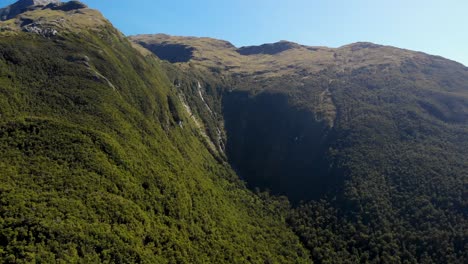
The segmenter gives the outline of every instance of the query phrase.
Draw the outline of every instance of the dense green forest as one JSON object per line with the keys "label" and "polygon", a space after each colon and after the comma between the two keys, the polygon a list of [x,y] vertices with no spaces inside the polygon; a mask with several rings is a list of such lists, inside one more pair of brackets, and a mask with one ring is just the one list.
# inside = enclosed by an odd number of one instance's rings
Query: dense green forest
{"label": "dense green forest", "polygon": [[468,259],[467,250],[467,196],[466,182],[468,175],[468,130],[466,112],[457,113],[459,107],[468,105],[467,97],[443,90],[455,90],[460,87],[422,87],[394,71],[387,76],[375,76],[369,81],[368,72],[362,71],[341,77],[347,85],[339,84],[331,86],[338,109],[338,116],[347,116],[335,124],[339,139],[332,144],[333,164],[346,170],[341,191],[333,199],[303,203],[295,210],[290,218],[291,225],[310,249],[314,259],[321,263],[343,261],[385,263],[463,263]]}
{"label": "dense green forest", "polygon": [[[288,263],[292,260],[298,263],[309,263],[308,253],[294,234],[286,225],[286,214],[279,214],[275,207],[266,203],[248,190],[226,163],[207,148],[207,143],[186,112],[178,98],[173,85],[154,56],[144,56],[104,19],[91,10],[83,9],[78,13],[47,10],[28,12],[28,17],[42,19],[43,28],[49,17],[64,17],[77,27],[70,28],[64,23],[56,36],[44,36],[40,34],[17,31],[12,27],[1,33],[0,44],[0,263]],[[92,16],[100,26],[82,24],[89,21],[87,16]],[[4,21],[11,26],[17,21]]]}
{"label": "dense green forest", "polygon": [[[202,110],[197,114],[209,125],[206,129],[217,125],[225,128],[224,140],[227,158],[240,177],[246,180],[250,188],[268,192],[272,195],[261,194],[270,204],[278,203],[276,195],[283,195],[293,203],[293,208],[288,210],[288,223],[311,253],[312,260],[317,263],[464,263],[468,258],[468,207],[467,199],[468,159],[468,69],[462,65],[435,56],[366,43],[359,43],[335,49],[308,47],[284,42],[240,49],[217,40],[176,37],[164,35],[141,35],[131,39],[160,55],[159,42],[167,49],[172,42],[176,47],[194,48],[190,60],[173,64],[187,73],[185,77],[174,77],[176,82],[186,83],[196,90],[196,80],[202,83],[203,98],[216,113],[211,115],[224,117],[219,123]],[[185,89],[182,94],[192,97],[194,108],[199,109],[202,101],[198,93]],[[290,67],[292,56],[298,63]],[[268,68],[267,62],[274,62],[275,67]],[[300,64],[303,59],[310,64]]]}
{"label": "dense green forest", "polygon": [[0,24],[0,263],[466,263],[468,256],[468,67],[439,57],[370,43],[357,43],[337,48],[311,47],[285,41],[257,46],[238,48],[226,41],[204,38],[188,38],[165,35],[144,35],[127,38],[98,13],[75,1],[21,10],[20,16],[7,17]]}

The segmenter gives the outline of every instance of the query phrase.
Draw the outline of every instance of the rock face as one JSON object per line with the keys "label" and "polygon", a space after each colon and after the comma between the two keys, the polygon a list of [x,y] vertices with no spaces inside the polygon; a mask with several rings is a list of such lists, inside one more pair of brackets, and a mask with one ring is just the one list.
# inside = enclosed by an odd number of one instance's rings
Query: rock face
{"label": "rock face", "polygon": [[4,8],[0,9],[0,20],[2,21],[7,20],[13,18],[19,14],[20,14],[31,9],[35,9],[35,7],[42,7],[51,4],[59,4],[62,2],[59,0],[21,0],[11,5]]}
{"label": "rock face", "polygon": [[28,25],[27,25],[22,28],[24,32],[34,33],[42,36],[47,38],[55,36],[59,33],[58,32],[56,29],[50,28],[42,28],[40,24],[33,23]]}

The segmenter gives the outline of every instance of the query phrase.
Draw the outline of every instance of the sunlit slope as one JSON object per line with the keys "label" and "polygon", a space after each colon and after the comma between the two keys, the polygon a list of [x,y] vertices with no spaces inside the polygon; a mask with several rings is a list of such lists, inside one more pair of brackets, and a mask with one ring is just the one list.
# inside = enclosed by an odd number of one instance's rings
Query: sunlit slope
{"label": "sunlit slope", "polygon": [[284,41],[256,46],[238,48],[227,42],[208,38],[176,37],[165,35],[142,35],[131,37],[134,42],[144,46],[187,74],[171,77],[196,109],[202,108],[201,97],[216,114],[198,110],[198,116],[207,123],[208,133],[213,123],[223,129],[225,152],[229,162],[252,189],[258,188],[286,196],[297,205],[289,218],[289,222],[318,263],[370,262],[375,263],[461,263],[467,260],[467,219],[466,184],[468,177],[468,68],[456,62],[419,52],[368,43],[355,43],[338,48],[312,47]]}
{"label": "sunlit slope", "polygon": [[285,215],[276,213],[276,207],[268,206],[244,187],[227,164],[217,161],[210,152],[206,141],[179,100],[172,84],[161,69],[160,63],[155,57],[142,55],[96,11],[81,7],[70,10],[38,9],[1,23],[0,54],[0,262],[11,263],[224,263],[306,263],[309,255],[301,246],[297,237],[285,226]]}

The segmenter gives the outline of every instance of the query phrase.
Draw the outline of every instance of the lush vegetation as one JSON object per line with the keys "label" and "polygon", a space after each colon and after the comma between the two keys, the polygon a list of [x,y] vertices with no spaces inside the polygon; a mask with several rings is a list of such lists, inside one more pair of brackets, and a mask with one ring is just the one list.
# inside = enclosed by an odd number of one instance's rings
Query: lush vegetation
{"label": "lush vegetation", "polygon": [[[274,195],[285,195],[296,205],[290,211],[284,200],[262,194],[266,201],[289,213],[288,223],[311,253],[313,261],[317,263],[465,263],[468,259],[468,205],[467,200],[468,156],[468,71],[466,67],[439,57],[365,43],[352,44],[335,50],[291,45],[270,56],[261,50],[270,46],[253,47],[247,58],[237,54],[234,47],[220,47],[215,40],[199,39],[171,38],[165,35],[164,42],[196,47],[192,60],[178,66],[190,73],[204,72],[205,87],[219,87],[215,90],[204,89],[205,98],[209,98],[210,107],[222,115],[226,134],[226,152],[228,160],[250,187],[269,191]],[[156,46],[160,37],[135,37]],[[199,94],[184,92],[184,96],[191,96],[194,103]],[[246,63],[231,66],[234,59]]]}
{"label": "lush vegetation", "polygon": [[[141,47],[132,44],[96,12],[88,9],[72,12],[45,9],[28,12],[16,20],[2,21],[0,43],[0,263],[311,263],[465,263],[468,259],[468,204],[467,200],[468,158],[468,69],[459,64],[424,54],[366,43],[359,43],[336,49],[303,46],[287,42],[239,49],[224,41],[203,38],[139,37],[135,40],[166,54],[175,64],[160,61]],[[250,192],[239,176],[257,193]]]}
{"label": "lush vegetation", "polygon": [[[329,155],[333,157],[331,164],[344,170],[342,189],[330,198],[303,204],[296,208],[290,218],[290,223],[310,250],[316,262],[323,263],[353,262],[392,263],[464,263],[468,259],[466,182],[468,175],[468,124],[465,110],[459,107],[467,105],[466,90],[461,83],[442,85],[424,83],[424,79],[414,79],[391,68],[387,73],[369,74],[372,68],[352,72],[346,76],[339,76],[342,81],[330,86],[338,109],[338,118],[334,128],[337,132],[337,140],[331,147]],[[424,68],[415,70],[428,71]]]}
{"label": "lush vegetation", "polygon": [[57,36],[48,38],[33,33],[5,32],[0,40],[0,263],[274,263],[309,263],[308,254],[292,231],[286,225],[286,214],[278,214],[276,207],[267,204],[248,190],[226,163],[212,154],[206,146],[205,140],[182,106],[171,82],[155,57],[142,55],[118,32],[110,24],[94,29],[69,30],[62,28]]}

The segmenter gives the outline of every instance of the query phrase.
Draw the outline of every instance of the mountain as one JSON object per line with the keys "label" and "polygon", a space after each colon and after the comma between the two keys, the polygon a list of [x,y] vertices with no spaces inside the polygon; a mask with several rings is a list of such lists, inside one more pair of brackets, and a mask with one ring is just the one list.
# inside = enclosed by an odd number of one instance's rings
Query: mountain
{"label": "mountain", "polygon": [[249,191],[220,154],[212,150],[208,141],[181,101],[164,63],[140,47],[133,44],[97,11],[76,2],[36,6],[0,23],[0,263],[249,263],[310,263],[309,253],[286,223],[288,202],[280,199],[268,200]]}
{"label": "mountain", "polygon": [[60,0],[21,0],[17,2],[4,8],[0,8],[0,20],[4,21],[15,17],[20,14],[30,10],[41,8],[50,4],[56,5],[55,4],[60,4]]}
{"label": "mountain", "polygon": [[0,263],[465,263],[468,259],[468,68],[456,62],[423,53],[370,43],[356,43],[337,48],[307,46],[287,41],[239,48],[226,41],[209,38],[179,37],[161,34],[126,37],[96,10],[76,1],[21,1],[0,10]]}
{"label": "mountain", "polygon": [[178,87],[180,95],[192,110],[196,119],[203,121],[206,133],[218,147],[225,150],[226,159],[251,189],[267,190],[274,195],[284,195],[295,204],[288,218],[288,223],[311,253],[314,263],[464,263],[468,258],[468,221],[467,193],[468,167],[468,68],[456,62],[423,53],[370,43],[356,43],[337,48],[307,46],[285,41],[263,45],[238,48],[228,42],[209,38],[179,37],[159,34],[131,36],[132,41],[148,49],[172,65],[165,64],[169,72],[182,71],[168,75]]}

